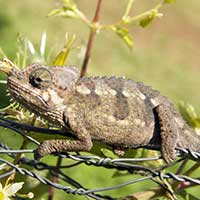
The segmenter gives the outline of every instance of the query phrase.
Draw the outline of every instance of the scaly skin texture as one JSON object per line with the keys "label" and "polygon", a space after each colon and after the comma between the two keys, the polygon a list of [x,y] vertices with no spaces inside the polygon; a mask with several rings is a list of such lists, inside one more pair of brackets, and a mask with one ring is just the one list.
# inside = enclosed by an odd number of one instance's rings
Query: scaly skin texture
{"label": "scaly skin texture", "polygon": [[52,152],[73,151],[89,151],[92,147],[92,141],[97,140],[112,147],[116,153],[121,154],[128,148],[140,147],[146,145],[151,145],[160,144],[163,157],[165,161],[169,163],[175,159],[175,147],[181,147],[190,149],[194,151],[200,152],[200,138],[185,122],[166,97],[161,96],[159,92],[149,87],[137,82],[123,78],[109,77],[92,77],[80,78],[79,70],[75,67],[49,67],[39,64],[32,64],[22,71],[14,67],[8,74],[8,88],[12,96],[20,103],[32,112],[63,128],[70,128],[73,132],[76,140],[47,140],[42,143],[35,152],[35,157],[38,159]]}

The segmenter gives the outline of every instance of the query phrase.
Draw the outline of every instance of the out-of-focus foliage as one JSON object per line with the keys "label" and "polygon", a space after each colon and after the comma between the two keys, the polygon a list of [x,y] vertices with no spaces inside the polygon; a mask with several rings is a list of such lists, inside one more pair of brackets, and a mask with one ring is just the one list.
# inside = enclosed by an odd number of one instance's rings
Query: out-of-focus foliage
{"label": "out-of-focus foliage", "polygon": [[58,54],[55,58],[54,62],[52,63],[56,66],[64,66],[66,63],[66,61],[68,57],[70,51],[75,40],[76,36],[74,35],[71,37],[68,36],[68,33],[66,33],[66,45],[64,47]]}
{"label": "out-of-focus foliage", "polygon": [[[124,26],[112,25],[118,20],[120,11],[124,9],[124,1],[119,1],[117,4],[112,1],[104,1],[104,6],[105,12],[102,13],[102,23],[98,25],[104,25],[104,22],[110,21],[112,26],[102,27],[102,31],[98,28],[102,34],[96,38],[94,50],[88,72],[89,74],[98,75],[112,74],[123,75],[142,81],[158,89],[173,100],[180,100],[189,101],[194,105],[198,106],[199,100],[199,96],[198,91],[200,83],[199,78],[199,56],[196,45],[200,42],[199,40],[198,27],[200,3],[194,0],[190,2],[186,0],[178,1],[169,9],[168,5],[162,7],[164,15],[162,21],[156,21],[149,26],[153,19],[161,17],[160,8],[155,12],[155,5],[151,5],[156,1],[127,1],[130,4],[125,9],[130,9],[130,5],[134,2],[133,11],[127,14],[122,13]],[[53,9],[54,1],[51,3],[44,1],[19,1],[15,6],[11,0],[6,1],[0,0],[1,8],[6,8],[0,17],[0,22],[8,20],[0,26],[0,31],[1,37],[0,44],[5,52],[21,67],[35,61],[52,64],[56,55],[61,58],[61,63],[64,63],[67,55],[67,64],[80,64],[85,45],[85,41],[88,36],[88,31],[82,23],[58,18],[49,18],[44,20],[44,16]],[[115,185],[127,180],[134,178],[134,175],[128,176],[115,174],[115,170],[109,170],[92,167],[83,166],[67,169],[64,172],[71,175],[78,181],[89,188],[93,186],[100,187],[107,185]],[[65,47],[64,55],[58,53],[66,43],[64,36],[66,31],[71,33],[76,32],[76,37],[75,46],[81,46],[82,51],[77,57],[77,51],[72,51],[69,56]],[[122,196],[128,193],[148,189],[152,186],[152,182],[147,182],[141,186],[137,185],[131,186],[107,193],[116,196]],[[76,8],[83,10],[79,15],[86,13],[91,17],[93,13],[92,7],[97,1],[73,1],[77,3]],[[9,138],[4,135],[0,135],[0,140],[9,144],[14,147],[18,148],[22,141],[9,131]],[[115,38],[114,35],[108,32],[104,33],[103,29],[114,31],[130,48],[133,44],[133,40],[130,35],[134,35],[134,52],[129,52],[126,47]],[[144,15],[138,20],[128,26],[124,25],[131,20],[130,16],[134,16],[147,9],[148,14]],[[198,195],[198,189],[191,188],[187,190],[194,195],[185,192],[183,199],[191,199]],[[193,126],[198,123],[190,119],[197,117],[192,112],[187,113],[189,123]],[[30,185],[39,194],[39,190],[45,189],[36,183],[37,189],[30,179]],[[1,93],[1,108],[9,100],[4,97],[5,95]],[[29,40],[24,36],[20,36],[18,44],[16,41],[18,32],[28,35]],[[67,10],[68,18],[74,15],[73,11],[65,5]],[[56,199],[67,197],[60,192],[56,194]],[[113,157],[112,153],[102,148],[104,154]],[[95,25],[87,23],[88,28],[97,28],[96,23]],[[5,84],[1,84],[0,87],[1,92],[5,92]],[[48,163],[55,162],[55,159],[44,158]],[[43,34],[41,43],[41,33],[46,30],[48,37]],[[170,3],[175,2],[172,0],[166,0],[161,3]],[[21,112],[10,114],[21,117]],[[147,27],[147,30],[141,30],[141,26]],[[78,198],[70,195],[69,199],[76,199]],[[1,52],[1,57],[5,57],[5,53]],[[78,20],[77,15],[72,18]],[[65,1],[69,6],[70,1]],[[17,59],[14,58],[17,51]],[[92,8],[88,7],[89,2]],[[14,137],[15,143],[12,142]],[[41,199],[39,196],[35,198]],[[86,178],[86,175],[91,178]]]}
{"label": "out-of-focus foliage", "polygon": [[200,134],[200,117],[197,113],[195,109],[191,104],[187,103],[187,104],[183,102],[179,102],[178,107],[179,105],[179,109],[181,113],[184,118],[188,123],[189,125],[195,129],[198,134]]}
{"label": "out-of-focus foliage", "polygon": [[73,19],[77,19],[81,21],[91,28],[91,29],[98,30],[99,33],[102,30],[111,30],[115,32],[128,46],[130,48],[132,48],[133,44],[133,40],[131,35],[129,31],[125,26],[130,25],[128,26],[138,25],[144,27],[145,27],[151,23],[155,18],[159,18],[162,17],[162,13],[159,13],[159,9],[166,3],[171,3],[174,1],[167,1],[165,0],[158,3],[154,8],[137,15],[133,16],[130,15],[130,13],[131,9],[134,4],[135,0],[128,0],[124,14],[121,19],[121,20],[115,23],[111,24],[107,24],[105,25],[98,22],[99,23],[94,23],[89,20],[85,14],[81,11],[80,10],[74,1],[70,0],[63,0],[62,2],[62,6],[59,8],[55,9],[50,12],[48,16],[60,16],[66,18]]}

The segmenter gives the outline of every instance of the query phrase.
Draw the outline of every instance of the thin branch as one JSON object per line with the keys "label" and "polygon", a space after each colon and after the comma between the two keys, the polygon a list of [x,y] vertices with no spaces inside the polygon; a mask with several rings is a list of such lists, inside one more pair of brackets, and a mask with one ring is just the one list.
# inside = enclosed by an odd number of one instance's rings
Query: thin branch
{"label": "thin branch", "polygon": [[[55,172],[52,177],[52,182],[56,184],[57,184],[59,180],[58,179],[58,172],[61,165],[62,159],[61,157],[58,157],[57,160]],[[51,186],[50,185],[49,191],[48,200],[53,200],[54,195],[55,191],[55,188]]]}
{"label": "thin branch", "polygon": [[[86,73],[88,63],[90,58],[92,46],[93,45],[94,37],[96,33],[96,28],[94,27],[92,27],[90,33],[88,41],[85,55],[84,60],[82,66],[81,73],[80,77],[83,77]],[[94,24],[98,22],[99,21],[99,17],[101,5],[103,0],[98,0],[98,1],[96,9],[95,15],[92,22]]]}

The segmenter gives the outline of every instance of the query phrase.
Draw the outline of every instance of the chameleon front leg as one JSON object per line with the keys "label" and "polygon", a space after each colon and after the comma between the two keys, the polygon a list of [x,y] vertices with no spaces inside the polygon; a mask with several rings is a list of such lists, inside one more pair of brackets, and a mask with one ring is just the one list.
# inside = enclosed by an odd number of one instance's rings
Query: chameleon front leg
{"label": "chameleon front leg", "polygon": [[77,140],[66,140],[62,139],[52,140],[46,140],[40,144],[38,148],[35,150],[34,154],[34,158],[38,160],[42,157],[48,154],[55,152],[76,151],[74,152],[83,151],[89,151],[92,147],[92,141],[90,136],[84,128],[80,129],[75,135],[77,138]]}
{"label": "chameleon front leg", "polygon": [[155,108],[156,113],[158,117],[159,125],[160,129],[161,141],[161,149],[162,155],[164,160],[168,163],[172,162],[175,158],[176,157],[175,152],[175,148],[177,143],[178,137],[178,129],[173,115],[170,109],[167,105],[161,104]]}

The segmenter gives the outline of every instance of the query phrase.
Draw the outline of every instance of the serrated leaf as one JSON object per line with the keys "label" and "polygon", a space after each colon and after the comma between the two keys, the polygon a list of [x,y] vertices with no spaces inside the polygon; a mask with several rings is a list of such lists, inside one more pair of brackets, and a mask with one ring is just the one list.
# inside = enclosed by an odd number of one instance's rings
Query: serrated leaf
{"label": "serrated leaf", "polygon": [[69,39],[68,34],[66,34],[66,41],[67,41],[65,46],[59,53],[56,57],[53,63],[53,64],[57,66],[61,66],[65,65],[67,59],[72,46],[75,40],[76,36],[74,35],[70,38]]}
{"label": "serrated leaf", "polygon": [[122,40],[123,38],[123,41],[127,44],[129,48],[132,48],[133,46],[133,41],[132,37],[129,32],[128,29],[121,27],[117,26],[113,26],[112,29]]}

